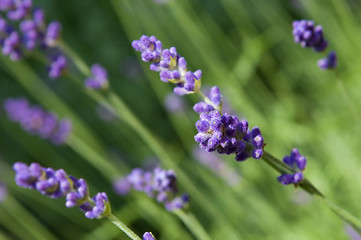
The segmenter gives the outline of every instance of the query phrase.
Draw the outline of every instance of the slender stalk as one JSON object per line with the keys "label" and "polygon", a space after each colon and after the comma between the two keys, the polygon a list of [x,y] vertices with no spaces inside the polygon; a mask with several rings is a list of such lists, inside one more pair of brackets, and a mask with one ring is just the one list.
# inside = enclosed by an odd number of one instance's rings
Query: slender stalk
{"label": "slender stalk", "polygon": [[[361,233],[361,221],[357,218],[346,211],[328,199],[314,186],[313,186],[311,182],[305,179],[298,185],[312,195],[320,202],[325,205],[329,208],[341,218],[345,221],[351,224],[357,231]],[[277,171],[281,173],[285,173],[294,172],[290,167],[285,164],[280,160],[269,153],[268,152],[264,152],[262,159],[269,165]]]}
{"label": "slender stalk", "polygon": [[78,69],[86,76],[88,76],[90,73],[90,69],[84,61],[80,58],[78,54],[65,44],[65,42],[61,41],[59,41],[58,46],[64,53],[70,57]]}
{"label": "slender stalk", "polygon": [[343,82],[339,76],[339,75],[335,70],[336,79],[338,88],[350,109],[356,121],[361,124],[361,118],[357,109],[355,105],[348,94],[344,85]]}
{"label": "slender stalk", "polygon": [[202,240],[211,240],[211,239],[208,234],[194,216],[190,213],[185,213],[184,211],[180,210],[173,211],[180,219],[197,238],[197,239]]}
{"label": "slender stalk", "polygon": [[116,226],[122,231],[130,238],[133,240],[141,240],[141,238],[129,228],[122,222],[116,217],[112,214],[108,216],[108,219]]}

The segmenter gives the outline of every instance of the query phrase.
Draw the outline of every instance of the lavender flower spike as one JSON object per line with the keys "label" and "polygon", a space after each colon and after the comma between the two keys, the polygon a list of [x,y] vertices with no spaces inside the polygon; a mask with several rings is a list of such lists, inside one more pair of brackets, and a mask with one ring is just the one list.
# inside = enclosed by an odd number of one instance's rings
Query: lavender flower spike
{"label": "lavender flower spike", "polygon": [[337,67],[337,56],[335,52],[333,51],[331,51],[328,55],[328,56],[324,58],[319,60],[317,64],[322,69],[333,69]]}
{"label": "lavender flower spike", "polygon": [[130,174],[125,177],[120,178],[114,182],[114,188],[116,192],[121,195],[128,194],[132,188],[138,191],[145,192],[149,197],[156,198],[158,202],[163,203],[168,211],[173,211],[177,209],[182,209],[186,207],[189,201],[189,198],[186,194],[180,197],[177,197],[178,189],[176,183],[176,177],[175,173],[171,170],[167,170],[156,168],[152,171],[145,171],[139,168],[135,168]]}
{"label": "lavender flower spike", "polygon": [[156,240],[156,239],[152,233],[150,232],[145,232],[143,236],[143,240]]}
{"label": "lavender flower spike", "polygon": [[132,41],[132,45],[135,50],[141,52],[142,61],[147,62],[152,62],[149,68],[153,71],[160,72],[160,79],[165,82],[170,82],[177,85],[174,89],[174,93],[178,95],[191,94],[196,92],[200,90],[201,84],[201,79],[202,73],[200,69],[194,72],[187,71],[187,63],[185,59],[178,54],[176,48],[172,47],[169,49],[163,49],[163,45],[156,37],[143,35],[139,40]]}
{"label": "lavender flower spike", "polygon": [[91,199],[89,197],[89,192],[87,184],[84,179],[78,179],[72,176],[69,176],[63,169],[55,170],[51,168],[45,168],[36,163],[33,163],[29,166],[24,163],[18,162],[13,165],[13,168],[16,174],[15,179],[17,185],[23,187],[31,189],[35,189],[42,194],[52,198],[57,198],[66,197],[66,207],[72,207],[79,206],[82,211],[84,212],[86,217],[91,219],[96,218],[100,218],[108,216],[111,214],[110,204],[106,193],[99,193]]}
{"label": "lavender flower spike", "polygon": [[58,119],[55,113],[47,112],[39,106],[30,106],[29,102],[24,98],[10,98],[5,100],[4,105],[5,110],[8,116],[11,121],[19,123],[23,129],[33,135],[39,135],[41,138],[49,140],[55,145],[59,145],[64,143],[68,138],[71,132],[72,124],[70,120],[66,119]]}
{"label": "lavender flower spike", "polygon": [[108,87],[108,81],[107,72],[103,67],[98,64],[93,64],[91,68],[91,70],[92,76],[86,79],[84,84],[87,88],[96,89],[104,89]]}
{"label": "lavender flower spike", "polygon": [[221,154],[235,154],[235,159],[238,161],[243,161],[252,156],[253,158],[258,159],[262,156],[264,147],[265,145],[260,131],[258,127],[255,127],[251,130],[248,129],[248,123],[245,119],[240,121],[236,116],[226,114],[222,115],[216,110],[209,112],[209,114],[205,113],[200,113],[200,120],[196,122],[196,127],[198,131],[194,138],[201,148],[206,150],[209,152],[216,151]]}
{"label": "lavender flower spike", "polygon": [[289,166],[294,170],[294,174],[283,174],[277,178],[278,181],[284,185],[292,184],[296,184],[300,183],[303,179],[303,171],[305,170],[306,164],[307,163],[306,158],[299,153],[298,149],[294,148],[291,152],[290,156],[286,156],[283,158],[283,162]]}
{"label": "lavender flower spike", "polygon": [[328,42],[325,40],[322,27],[320,25],[316,26],[315,25],[313,21],[305,20],[302,20],[298,21],[294,21],[293,24],[293,30],[292,32],[294,36],[294,40],[296,43],[300,43],[302,47],[311,47],[317,52],[323,51],[328,46]]}

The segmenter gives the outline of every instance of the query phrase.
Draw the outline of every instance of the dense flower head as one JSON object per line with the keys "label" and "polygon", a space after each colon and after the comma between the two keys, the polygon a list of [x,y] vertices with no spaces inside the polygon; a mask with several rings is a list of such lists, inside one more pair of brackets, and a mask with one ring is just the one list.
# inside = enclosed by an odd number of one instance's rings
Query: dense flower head
{"label": "dense flower head", "polygon": [[221,154],[236,154],[235,159],[238,161],[243,161],[252,156],[253,158],[258,159],[262,156],[264,144],[263,138],[258,127],[255,127],[251,130],[248,129],[248,122],[245,120],[239,120],[237,116],[225,114],[221,115],[217,110],[215,110],[208,113],[200,113],[200,120],[196,122],[196,126],[198,133],[194,138],[196,142],[198,142],[201,148],[206,150],[209,152],[216,151]]}
{"label": "dense flower head", "polygon": [[278,177],[278,181],[283,184],[285,185],[292,184],[296,184],[300,183],[303,179],[303,171],[305,170],[306,164],[307,163],[306,158],[299,153],[298,149],[294,148],[291,152],[290,156],[286,156],[283,158],[283,162],[290,167],[291,167],[294,172],[293,174],[282,174],[282,175]]}
{"label": "dense flower head", "polygon": [[107,87],[108,85],[108,77],[106,69],[101,66],[102,65],[97,64],[93,64],[91,68],[91,70],[92,76],[86,79],[85,81],[85,85],[87,88],[96,89],[103,89]]}
{"label": "dense flower head", "polygon": [[143,235],[143,240],[156,240],[156,239],[152,233],[150,232],[145,232]]}
{"label": "dense flower head", "polygon": [[323,32],[322,26],[319,25],[315,26],[314,22],[309,20],[301,20],[297,21],[293,21],[293,30],[294,40],[296,43],[300,43],[302,47],[310,47],[314,49],[314,50],[318,52],[322,51],[328,46],[328,42],[325,40]]}
{"label": "dense flower head", "polygon": [[187,71],[187,63],[185,59],[178,54],[176,48],[172,47],[168,49],[163,49],[162,43],[154,36],[150,36],[143,35],[140,39],[132,42],[132,45],[135,50],[141,52],[142,61],[147,62],[151,62],[150,69],[154,71],[160,72],[160,79],[164,82],[170,82],[176,84],[174,91],[177,95],[181,95],[190,94],[199,91],[201,85],[201,81],[202,73],[200,69],[194,72]]}
{"label": "dense flower head", "polygon": [[333,51],[332,51],[326,56],[328,57],[323,58],[318,61],[318,66],[322,69],[333,69],[337,67],[337,56],[335,52]]}
{"label": "dense flower head", "polygon": [[[60,38],[61,24],[56,21],[51,22],[47,27],[45,20],[45,15],[43,10],[39,8],[33,8],[31,0],[0,0],[0,8],[4,13],[4,15],[0,16],[0,47],[3,55],[9,56],[10,59],[15,61],[20,59],[27,53],[37,49],[40,50],[57,47]],[[49,74],[50,78],[56,78],[60,76],[66,66],[63,60],[66,58],[56,60],[52,58]]]}
{"label": "dense flower head", "polygon": [[215,87],[212,87],[209,93],[209,96],[204,99],[206,100],[197,103],[194,105],[193,110],[198,113],[208,113],[213,110],[216,110],[221,111],[222,107],[222,96],[220,91],[218,87],[217,86],[213,86]]}
{"label": "dense flower head", "polygon": [[178,189],[176,185],[176,174],[171,170],[165,170],[160,168],[156,168],[152,171],[146,171],[139,168],[134,168],[132,172],[125,177],[119,178],[114,182],[114,186],[115,192],[121,195],[127,195],[131,189],[144,192],[150,197],[155,198],[159,202],[164,203],[167,210],[172,211],[177,209],[181,209],[185,207],[189,201],[189,197],[185,194],[181,196],[177,197]]}
{"label": "dense flower head", "polygon": [[8,117],[11,121],[19,123],[23,129],[33,135],[37,135],[44,139],[47,139],[55,145],[59,145],[65,142],[71,133],[72,125],[71,121],[67,119],[58,119],[55,113],[47,112],[41,107],[36,105],[32,106],[29,103],[25,98],[20,97],[18,98],[8,98],[4,103],[4,108],[7,113]]}
{"label": "dense flower head", "polygon": [[87,184],[84,179],[78,179],[72,176],[69,176],[63,169],[55,170],[51,168],[45,168],[37,163],[32,163],[28,166],[27,164],[21,162],[17,162],[13,165],[13,169],[15,172],[15,180],[17,185],[25,188],[34,189],[38,191],[42,194],[51,198],[57,198],[66,197],[66,207],[72,207],[79,206],[87,218],[99,218],[110,215],[111,213],[109,201],[106,193],[99,193],[91,199],[89,197],[89,192]]}

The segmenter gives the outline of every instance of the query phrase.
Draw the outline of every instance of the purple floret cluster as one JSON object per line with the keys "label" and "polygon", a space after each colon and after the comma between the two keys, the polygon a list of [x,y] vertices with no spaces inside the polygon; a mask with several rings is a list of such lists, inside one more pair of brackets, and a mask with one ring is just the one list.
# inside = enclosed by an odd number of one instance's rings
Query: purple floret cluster
{"label": "purple floret cluster", "polygon": [[85,84],[86,87],[92,89],[104,89],[108,87],[108,75],[106,69],[101,66],[102,65],[97,64],[93,64],[91,68],[91,70],[92,76],[86,79],[84,84]]}
{"label": "purple floret cluster", "polygon": [[[42,9],[33,7],[31,0],[0,0],[0,11],[4,13],[2,18],[0,14],[0,46],[2,50],[2,54],[10,57],[10,59],[15,61],[21,59],[26,54],[34,50],[44,50],[56,47],[60,38],[61,26],[59,22],[55,21],[51,22],[48,26],[45,22],[45,15]],[[64,71],[66,67],[66,60],[64,56],[60,54],[59,49],[55,55],[55,56],[50,57],[49,77],[54,78],[58,78]]]}
{"label": "purple floret cluster", "polygon": [[117,193],[121,195],[127,195],[131,189],[138,191],[145,192],[149,197],[156,198],[157,202],[163,203],[168,211],[173,211],[177,209],[181,209],[186,207],[189,201],[189,198],[187,194],[183,194],[182,196],[177,196],[178,190],[176,183],[176,174],[171,170],[167,170],[156,168],[152,171],[145,171],[139,168],[134,168],[130,174],[125,177],[119,178],[114,184],[114,188]]}
{"label": "purple floret cluster", "polygon": [[333,69],[337,67],[337,56],[335,52],[333,51],[332,51],[326,56],[328,57],[323,58],[318,61],[318,66],[322,69]]}
{"label": "purple floret cluster", "polygon": [[[325,50],[328,45],[328,41],[324,39],[323,28],[319,25],[315,26],[314,22],[309,20],[301,20],[293,22],[293,30],[292,32],[294,36],[294,42],[299,43],[302,47],[306,47],[313,48],[316,52],[320,52]],[[322,69],[332,69],[336,68],[337,64],[337,56],[335,52],[331,51],[328,56],[318,61],[318,66]]]}
{"label": "purple floret cluster", "polygon": [[294,41],[297,43],[301,43],[299,44],[303,47],[308,47],[312,48],[316,51],[319,52],[324,50],[328,46],[328,42],[325,40],[322,26],[318,25],[316,27],[313,21],[305,20],[301,20],[299,21],[294,21],[293,24],[293,30],[292,32],[294,36]]}
{"label": "purple floret cluster", "polygon": [[132,45],[135,50],[141,52],[141,57],[144,62],[151,62],[150,68],[152,71],[156,71],[160,73],[160,79],[164,82],[170,82],[176,84],[174,91],[177,95],[191,94],[195,92],[199,91],[201,84],[201,78],[202,74],[201,70],[194,71],[196,72],[187,71],[187,63],[185,59],[178,54],[176,48],[172,47],[168,49],[163,49],[162,43],[156,37],[143,35],[140,39],[133,41]]}
{"label": "purple floret cluster", "polygon": [[263,153],[264,141],[259,128],[255,127],[251,130],[249,130],[247,120],[238,120],[237,116],[225,114],[220,114],[217,110],[213,110],[209,114],[205,113],[200,114],[200,120],[196,122],[196,126],[198,133],[194,138],[201,148],[206,150],[209,152],[216,151],[221,154],[235,154],[235,159],[238,161],[243,161],[250,157],[257,159],[261,157]]}
{"label": "purple floret cluster", "polygon": [[156,240],[156,239],[152,233],[150,232],[145,232],[143,236],[143,240]]}
{"label": "purple floret cluster", "polygon": [[29,166],[24,163],[18,162],[13,165],[13,168],[16,174],[15,177],[16,184],[21,187],[38,190],[42,194],[51,198],[57,198],[66,197],[66,207],[72,207],[79,206],[87,218],[99,218],[107,216],[111,214],[109,201],[106,193],[99,193],[90,200],[88,186],[84,179],[78,179],[72,176],[69,176],[63,169],[55,170],[51,168],[45,168],[36,163],[31,163]]}
{"label": "purple floret cluster", "polygon": [[42,107],[35,105],[31,106],[25,98],[20,97],[18,98],[9,98],[5,100],[4,105],[5,110],[9,119],[14,122],[19,123],[23,129],[33,135],[37,135],[42,138],[48,140],[55,145],[59,145],[64,143],[68,138],[71,132],[72,128],[72,124],[70,120],[66,119],[60,119],[53,113],[45,111]]}
{"label": "purple floret cluster", "polygon": [[279,182],[285,185],[292,184],[296,184],[300,183],[303,179],[303,171],[305,170],[306,164],[307,163],[306,158],[299,153],[298,149],[294,148],[291,152],[290,156],[286,156],[283,158],[283,162],[290,167],[291,167],[294,172],[295,173],[289,174],[283,174],[277,178]]}

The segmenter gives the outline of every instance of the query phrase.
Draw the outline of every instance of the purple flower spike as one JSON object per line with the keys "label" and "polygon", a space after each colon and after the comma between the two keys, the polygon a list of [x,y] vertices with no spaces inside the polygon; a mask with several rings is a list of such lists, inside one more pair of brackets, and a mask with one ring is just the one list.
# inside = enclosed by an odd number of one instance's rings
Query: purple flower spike
{"label": "purple flower spike", "polygon": [[50,47],[52,47],[56,46],[58,41],[60,37],[61,25],[59,22],[55,21],[52,21],[48,26],[45,37],[45,44]]}
{"label": "purple flower spike", "polygon": [[324,50],[328,45],[328,43],[325,39],[323,34],[323,30],[321,26],[315,26],[313,21],[303,20],[299,20],[301,21],[294,21],[293,24],[293,31],[294,39],[296,43],[300,43],[302,47],[312,47],[315,51],[319,52]]}
{"label": "purple flower spike", "polygon": [[166,208],[170,211],[186,207],[186,203],[188,203],[188,198],[183,197],[179,198],[176,197],[178,190],[176,183],[176,174],[171,170],[167,170],[156,168],[152,171],[145,171],[139,168],[134,168],[130,174],[125,177],[120,178],[113,183],[113,187],[118,194],[123,195],[128,194],[131,188],[137,191],[141,191],[145,193],[150,197],[155,198],[159,202],[164,204]]}
{"label": "purple flower spike", "polygon": [[176,48],[172,47],[169,49],[163,49],[162,43],[153,36],[149,37],[144,35],[140,39],[132,42],[132,47],[137,51],[141,52],[142,61],[147,62],[151,62],[150,69],[154,71],[160,72],[160,77],[161,81],[166,82],[170,82],[176,84],[176,86],[174,89],[174,93],[181,96],[187,94],[191,94],[195,92],[199,91],[201,84],[201,77],[202,73],[201,70],[198,70],[193,73],[189,71],[187,73],[187,64],[185,59],[178,54]]}
{"label": "purple flower spike", "polygon": [[291,152],[290,156],[286,156],[283,158],[283,162],[293,169],[294,173],[292,174],[283,174],[276,179],[281,183],[285,185],[292,184],[296,184],[300,183],[303,179],[303,171],[305,170],[306,164],[307,163],[306,158],[299,153],[298,149],[294,148]]}
{"label": "purple flower spike", "polygon": [[156,239],[152,233],[150,232],[145,232],[143,236],[143,240],[156,240]]}
{"label": "purple flower spike", "polygon": [[235,159],[238,161],[243,161],[252,156],[256,159],[259,159],[263,153],[264,142],[260,130],[256,127],[249,131],[248,128],[248,122],[245,120],[240,121],[236,116],[231,116],[227,114],[221,115],[218,111],[214,110],[208,113],[203,113],[199,116],[201,120],[197,121],[196,126],[199,133],[194,137],[195,141],[199,143],[200,148],[207,150],[209,152],[216,151],[221,154],[235,154]]}
{"label": "purple flower spike", "polygon": [[108,216],[111,214],[110,206],[108,198],[105,192],[101,192],[103,193],[99,193],[92,199],[94,202],[94,206],[92,206],[89,210],[85,211],[85,216],[90,219],[96,218],[100,218]]}
{"label": "purple flower spike", "polygon": [[317,64],[320,68],[325,70],[328,69],[333,69],[337,67],[337,56],[335,52],[333,51],[331,51],[326,58],[320,59]]}
{"label": "purple flower spike", "polygon": [[93,64],[91,68],[91,70],[92,76],[86,79],[85,81],[85,85],[87,88],[96,89],[103,89],[107,87],[108,85],[108,81],[107,72],[103,67],[98,64]]}
{"label": "purple flower spike", "polygon": [[68,176],[66,172],[63,169],[55,170],[51,168],[45,168],[36,163],[32,163],[29,167],[25,163],[17,162],[13,166],[15,173],[15,180],[17,185],[23,187],[37,190],[42,194],[52,198],[58,198],[66,196],[66,206],[69,207],[79,206],[80,209],[85,212],[85,216],[88,218],[99,218],[109,216],[111,213],[110,204],[106,193],[99,193],[91,199],[89,197],[88,185],[84,179],[78,179],[72,176]]}
{"label": "purple flower spike", "polygon": [[30,106],[28,102],[25,98],[10,98],[5,100],[4,105],[5,110],[8,116],[11,121],[19,123],[23,129],[33,135],[38,135],[44,139],[49,139],[53,144],[58,145],[64,143],[68,137],[71,131],[71,122],[66,119],[58,119],[55,114],[46,111],[39,106]]}

